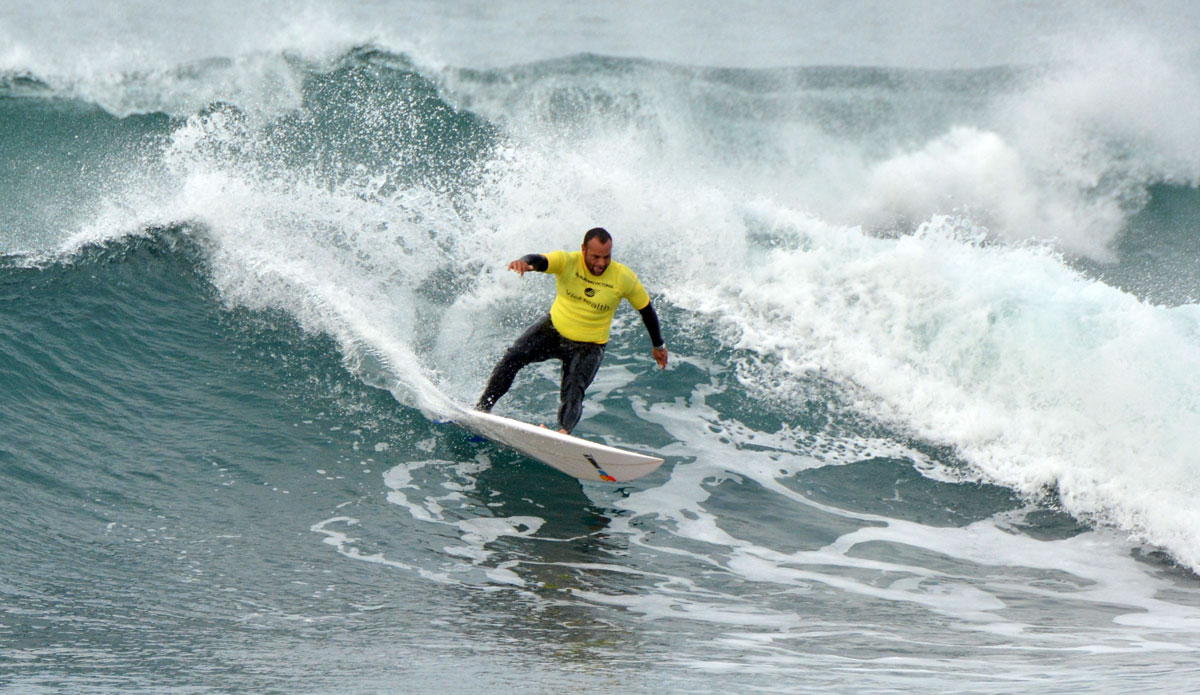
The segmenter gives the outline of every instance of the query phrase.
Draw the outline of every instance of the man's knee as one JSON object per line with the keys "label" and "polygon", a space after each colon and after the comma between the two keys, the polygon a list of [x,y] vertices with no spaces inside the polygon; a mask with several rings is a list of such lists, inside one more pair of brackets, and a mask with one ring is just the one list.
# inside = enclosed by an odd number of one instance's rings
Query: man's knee
{"label": "man's knee", "polygon": [[564,396],[570,393],[581,395],[590,385],[597,373],[603,356],[603,351],[598,351],[579,356],[569,364],[565,370],[562,386]]}

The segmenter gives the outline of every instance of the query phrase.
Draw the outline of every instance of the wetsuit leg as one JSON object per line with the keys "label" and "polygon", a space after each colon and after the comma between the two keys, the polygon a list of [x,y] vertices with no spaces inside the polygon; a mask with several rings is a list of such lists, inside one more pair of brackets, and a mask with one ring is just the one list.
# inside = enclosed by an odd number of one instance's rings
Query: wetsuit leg
{"label": "wetsuit leg", "polygon": [[476,406],[478,410],[489,412],[497,401],[510,389],[517,374],[524,367],[532,363],[558,357],[561,338],[550,322],[548,315],[524,332],[507,351],[494,368],[488,383]]}
{"label": "wetsuit leg", "polygon": [[583,343],[564,340],[563,372],[560,396],[559,427],[570,433],[580,420],[583,408],[582,403],[585,392],[597,373],[603,358],[606,345],[601,344]]}

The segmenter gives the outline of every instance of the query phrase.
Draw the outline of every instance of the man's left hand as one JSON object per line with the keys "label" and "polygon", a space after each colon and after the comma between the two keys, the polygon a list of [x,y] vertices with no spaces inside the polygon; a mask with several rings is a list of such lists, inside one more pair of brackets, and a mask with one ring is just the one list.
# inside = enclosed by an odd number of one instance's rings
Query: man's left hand
{"label": "man's left hand", "polygon": [[668,352],[666,346],[656,348],[652,348],[652,356],[660,368],[665,370],[668,360]]}

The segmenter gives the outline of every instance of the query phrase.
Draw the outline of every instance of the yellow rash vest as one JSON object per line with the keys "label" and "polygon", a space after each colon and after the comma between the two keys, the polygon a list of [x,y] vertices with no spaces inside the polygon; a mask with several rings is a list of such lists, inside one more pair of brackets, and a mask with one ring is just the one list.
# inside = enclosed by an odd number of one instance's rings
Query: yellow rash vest
{"label": "yellow rash vest", "polygon": [[634,308],[640,311],[650,303],[650,297],[634,272],[620,262],[612,261],[601,276],[592,275],[585,265],[582,251],[567,252],[559,250],[544,254],[548,262],[547,272],[556,275],[557,295],[550,309],[551,323],[563,337],[573,341],[603,344],[608,342],[611,323],[616,309],[622,298],[627,299]]}

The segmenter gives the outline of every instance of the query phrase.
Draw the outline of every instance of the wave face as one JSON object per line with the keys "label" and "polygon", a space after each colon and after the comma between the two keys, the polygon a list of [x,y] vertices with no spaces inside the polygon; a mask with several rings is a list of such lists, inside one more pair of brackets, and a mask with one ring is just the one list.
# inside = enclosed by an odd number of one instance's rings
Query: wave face
{"label": "wave face", "polygon": [[[1196,514],[1200,375],[1200,148],[1193,134],[1200,96],[1196,10],[1164,6],[1135,17],[1053,10],[1033,19],[1020,3],[944,14],[912,2],[897,9],[828,8],[806,15],[806,42],[779,28],[800,20],[784,7],[637,10],[638,24],[602,13],[550,16],[519,3],[473,17],[424,3],[151,12],[118,2],[109,16],[52,4],[57,21],[18,7],[0,15],[0,367],[0,680],[16,692],[510,690],[528,686],[608,692],[913,690],[1111,692],[1190,685],[1200,636],[1200,517]],[[577,434],[665,457],[655,475],[622,487],[582,484],[443,423],[452,402],[472,403],[500,352],[549,305],[552,283],[503,271],[511,257],[573,246],[599,223],[651,292],[672,351],[669,371],[654,368],[640,319],[622,308]],[[538,423],[557,411],[556,364],[527,369],[496,411]],[[926,40],[982,26],[1027,27],[1021,37],[980,33],[971,51]],[[679,32],[650,43],[641,26],[669,20]],[[906,28],[892,43],[877,42],[878,26]]]}

